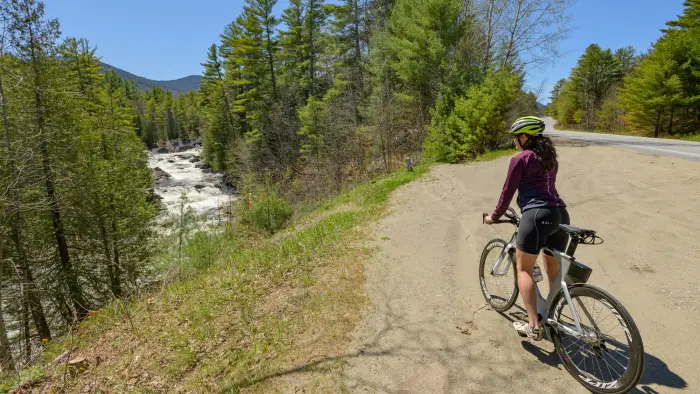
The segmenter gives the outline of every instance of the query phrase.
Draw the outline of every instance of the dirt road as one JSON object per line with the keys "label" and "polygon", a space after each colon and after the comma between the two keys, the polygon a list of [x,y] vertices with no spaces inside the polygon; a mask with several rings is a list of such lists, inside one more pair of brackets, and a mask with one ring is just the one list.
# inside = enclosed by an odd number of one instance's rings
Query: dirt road
{"label": "dirt road", "polygon": [[[510,392],[581,393],[586,392],[563,368],[550,342],[524,342],[515,334],[508,319],[517,318],[517,307],[504,317],[486,307],[478,285],[477,273],[479,253],[490,238],[510,236],[512,228],[506,225],[489,227],[481,225],[481,212],[493,210],[505,176],[509,157],[494,161],[465,165],[436,166],[428,175],[394,193],[391,213],[376,226],[376,240],[381,252],[367,268],[367,290],[372,303],[355,335],[359,357],[352,358],[344,372],[346,383],[353,392],[432,393],[505,393]],[[590,283],[601,286],[621,300],[633,316],[645,340],[646,370],[637,391],[647,393],[700,392],[700,246],[700,163],[665,157],[648,156],[605,147],[558,141],[560,156],[559,190],[569,207],[573,225],[596,229],[606,242],[600,246],[581,246],[576,256],[594,269]]]}

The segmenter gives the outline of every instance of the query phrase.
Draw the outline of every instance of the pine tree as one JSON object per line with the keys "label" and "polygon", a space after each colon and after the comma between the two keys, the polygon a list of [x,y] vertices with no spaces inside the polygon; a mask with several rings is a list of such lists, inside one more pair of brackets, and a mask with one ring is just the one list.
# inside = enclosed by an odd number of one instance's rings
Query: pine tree
{"label": "pine tree", "polygon": [[[695,29],[700,27],[700,0],[685,0],[683,4],[684,6],[684,12],[678,19],[667,22],[666,25],[672,28],[677,28],[683,30]],[[667,33],[673,29],[662,30]]]}
{"label": "pine tree", "polygon": [[[630,121],[636,127],[647,130],[653,129],[654,138],[665,132],[669,134],[687,129],[694,130],[698,120],[697,107],[700,100],[700,93],[696,89],[700,67],[700,49],[697,45],[697,40],[690,32],[674,31],[669,33],[655,44],[653,51],[647,55],[625,80],[624,85],[619,96],[621,106],[625,113],[624,118]],[[681,109],[694,108],[692,112]]]}
{"label": "pine tree", "polygon": [[[46,96],[52,89],[49,83],[51,72],[55,72],[57,61],[53,53],[55,42],[59,35],[58,20],[43,21],[44,7],[42,3],[37,3],[33,0],[18,0],[12,2],[10,14],[12,18],[11,31],[13,43],[17,51],[17,57],[26,65],[29,85],[34,93],[31,104],[34,117],[32,127],[38,135],[46,197],[64,278],[69,288],[72,302],[79,319],[87,314],[87,308],[82,291],[73,270],[73,265],[68,248],[62,214],[56,191],[56,168],[53,164],[48,142],[53,134],[46,120],[49,103]],[[49,326],[38,305],[40,300],[30,300],[32,311],[40,335],[44,338],[51,338]],[[27,270],[25,276],[28,282],[33,282]],[[28,290],[28,294],[34,290]]]}
{"label": "pine tree", "polygon": [[604,50],[597,45],[593,44],[586,49],[584,54],[580,57],[576,67],[572,70],[571,81],[573,92],[577,94],[583,105],[585,124],[586,129],[594,129],[596,113],[602,105],[604,98],[608,95],[612,88],[619,84],[623,76],[620,61],[611,53],[610,49]]}
{"label": "pine tree", "polygon": [[280,52],[279,57],[281,64],[280,69],[283,82],[290,91],[295,100],[295,105],[301,105],[304,98],[304,94],[303,89],[307,66],[305,33],[304,26],[304,11],[303,0],[290,0],[289,7],[284,10],[281,20],[286,27],[286,29],[280,32]]}
{"label": "pine tree", "polygon": [[305,38],[306,43],[304,47],[308,61],[307,78],[306,82],[307,88],[307,96],[315,96],[320,94],[319,80],[319,60],[323,50],[322,46],[324,41],[323,32],[326,22],[326,14],[324,8],[324,0],[306,0],[304,22]]}
{"label": "pine tree", "polygon": [[347,86],[348,98],[356,108],[354,112],[358,122],[360,121],[360,113],[359,108],[361,104],[367,97],[365,78],[366,59],[364,49],[367,45],[366,28],[362,10],[363,5],[360,0],[344,0],[342,5],[330,7],[335,18],[330,21],[334,56],[338,59],[334,65],[337,77],[350,82]]}
{"label": "pine tree", "polygon": [[202,107],[204,107],[205,123],[203,134],[203,153],[205,160],[212,164],[215,169],[222,170],[226,168],[226,156],[229,144],[236,137],[233,117],[231,112],[238,107],[235,101],[232,109],[224,78],[223,65],[219,56],[219,48],[213,44],[209,49],[207,62],[203,63],[204,71],[200,92],[202,99]]}
{"label": "pine tree", "polygon": [[452,0],[432,0],[416,3],[409,0],[399,0],[395,5],[389,23],[389,47],[392,58],[392,67],[402,85],[403,90],[413,98],[414,104],[415,127],[423,128],[428,122],[430,108],[435,104],[441,84],[447,73],[445,58],[452,52],[464,31],[463,21],[459,18],[460,2]]}

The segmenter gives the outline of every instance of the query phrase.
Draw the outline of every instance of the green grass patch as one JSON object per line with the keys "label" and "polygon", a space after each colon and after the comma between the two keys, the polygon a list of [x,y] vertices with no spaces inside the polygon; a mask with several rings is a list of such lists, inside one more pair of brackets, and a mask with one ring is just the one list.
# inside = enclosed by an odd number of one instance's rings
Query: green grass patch
{"label": "green grass patch", "polygon": [[[195,234],[182,250],[165,252],[160,259],[179,259],[169,280],[153,286],[149,293],[135,299],[116,301],[90,317],[69,337],[53,342],[41,363],[25,374],[24,383],[43,380],[49,391],[74,392],[88,386],[102,392],[268,392],[287,391],[285,377],[293,375],[294,387],[300,385],[315,391],[336,392],[342,389],[340,374],[327,371],[338,371],[343,362],[331,359],[345,352],[366,301],[363,294],[364,264],[374,251],[362,245],[365,238],[364,225],[383,216],[390,192],[426,173],[428,166],[419,166],[412,172],[402,171],[357,187],[331,200],[285,230],[271,237],[256,233],[234,224],[220,231]],[[53,363],[55,357],[70,349],[70,358],[83,357],[90,363],[86,371],[73,375],[63,375],[64,362]],[[309,360],[320,355],[328,360]]]}
{"label": "green grass patch", "polygon": [[474,161],[478,162],[493,160],[505,156],[510,156],[515,154],[519,151],[515,149],[501,149],[499,150],[491,151],[478,156]]}
{"label": "green grass patch", "polygon": [[687,141],[698,142],[700,142],[700,134],[695,134],[693,135],[684,136],[680,139]]}

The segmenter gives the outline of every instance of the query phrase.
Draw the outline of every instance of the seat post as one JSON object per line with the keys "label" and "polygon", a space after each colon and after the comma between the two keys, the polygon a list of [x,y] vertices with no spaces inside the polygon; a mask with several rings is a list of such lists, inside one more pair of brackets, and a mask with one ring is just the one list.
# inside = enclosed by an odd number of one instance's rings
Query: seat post
{"label": "seat post", "polygon": [[571,234],[570,237],[570,241],[566,251],[566,254],[569,256],[574,257],[575,252],[579,243],[579,238],[577,235]]}

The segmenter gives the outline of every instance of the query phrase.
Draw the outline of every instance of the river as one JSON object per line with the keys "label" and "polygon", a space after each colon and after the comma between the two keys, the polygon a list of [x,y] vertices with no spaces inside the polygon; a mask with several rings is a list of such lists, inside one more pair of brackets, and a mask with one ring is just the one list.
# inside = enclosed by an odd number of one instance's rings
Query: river
{"label": "river", "polygon": [[225,185],[222,174],[215,172],[205,163],[201,159],[201,146],[180,146],[165,153],[163,149],[148,151],[149,167],[154,171],[155,185],[155,195],[161,199],[164,209],[161,215],[161,219],[166,221],[168,217],[177,217],[180,213],[181,196],[186,196],[185,206],[190,208],[200,217],[210,223],[215,223],[226,219],[225,211],[235,200],[234,190]]}

